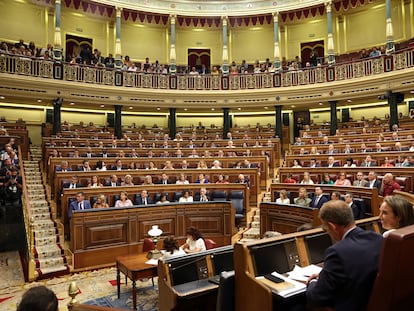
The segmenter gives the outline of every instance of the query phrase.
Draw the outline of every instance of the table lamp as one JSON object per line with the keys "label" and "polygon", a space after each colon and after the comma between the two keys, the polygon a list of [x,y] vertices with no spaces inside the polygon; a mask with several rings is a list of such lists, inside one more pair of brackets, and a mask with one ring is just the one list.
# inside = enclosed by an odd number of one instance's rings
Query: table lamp
{"label": "table lamp", "polygon": [[159,229],[158,225],[153,225],[151,229],[148,231],[148,235],[151,236],[152,240],[154,244],[154,250],[149,251],[147,255],[147,258],[150,259],[157,259],[161,257],[162,255],[162,253],[157,249],[157,245],[158,239],[161,235],[164,232],[160,229]]}

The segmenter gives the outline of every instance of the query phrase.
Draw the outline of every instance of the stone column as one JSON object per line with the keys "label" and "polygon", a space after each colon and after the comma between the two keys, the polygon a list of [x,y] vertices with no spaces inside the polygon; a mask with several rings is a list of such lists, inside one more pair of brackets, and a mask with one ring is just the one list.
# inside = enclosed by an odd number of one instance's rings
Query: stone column
{"label": "stone column", "polygon": [[171,139],[174,139],[176,134],[176,108],[169,108],[169,115],[168,120],[169,130],[169,134]]}
{"label": "stone column", "polygon": [[274,108],[275,106],[276,126],[276,130],[275,134],[280,140],[281,146],[283,145],[282,142],[282,132],[283,134],[282,127],[282,106],[280,105],[275,105]]}
{"label": "stone column", "polygon": [[330,120],[331,124],[330,127],[330,135],[335,135],[338,127],[337,110],[337,101],[329,101],[330,107]]}
{"label": "stone column", "polygon": [[170,59],[169,70],[170,74],[176,74],[177,69],[176,68],[176,50],[175,46],[176,38],[176,16],[171,14],[170,19]]}
{"label": "stone column", "polygon": [[63,99],[59,97],[54,100],[53,101],[53,117],[54,115],[53,124],[53,134],[56,135],[56,133],[60,132],[61,130],[61,108],[63,101]]}
{"label": "stone column", "polygon": [[121,41],[121,18],[122,8],[120,7],[116,7],[116,32],[115,51],[115,63],[114,67],[117,69],[121,69],[123,64],[122,62]]}
{"label": "stone column", "polygon": [[277,12],[275,13],[273,13],[274,29],[274,66],[277,72],[280,71],[281,67],[280,55],[279,38],[279,25],[278,21],[279,13]]}
{"label": "stone column", "polygon": [[222,74],[226,75],[229,74],[229,65],[228,46],[228,20],[227,16],[223,16],[222,19],[223,40],[223,57]]}
{"label": "stone column", "polygon": [[61,0],[55,0],[55,27],[54,40],[53,55],[49,55],[55,60],[58,61],[62,61],[63,57],[62,56],[62,49],[61,44],[62,46],[61,39]]}
{"label": "stone column", "polygon": [[330,1],[326,3],[325,4],[327,14],[328,34],[328,39],[327,43],[328,51],[328,65],[331,66],[335,64],[334,42],[333,40],[332,21],[332,2]]}
{"label": "stone column", "polygon": [[227,137],[227,133],[230,131],[231,127],[231,119],[229,113],[230,109],[228,108],[223,108],[223,139],[226,139]]}
{"label": "stone column", "polygon": [[391,12],[392,7],[391,6],[391,0],[386,0],[386,41],[387,39],[386,48],[386,53],[387,55],[391,54],[395,52],[395,49],[393,35],[393,30]]}
{"label": "stone column", "polygon": [[120,105],[114,105],[115,110],[114,129],[114,134],[117,139],[121,139],[122,137],[122,125],[121,114],[122,106]]}

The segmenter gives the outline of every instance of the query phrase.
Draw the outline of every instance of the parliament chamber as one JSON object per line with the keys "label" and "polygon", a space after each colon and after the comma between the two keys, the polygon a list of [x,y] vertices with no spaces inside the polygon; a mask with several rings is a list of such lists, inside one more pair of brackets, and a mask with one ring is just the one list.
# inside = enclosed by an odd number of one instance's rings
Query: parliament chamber
{"label": "parliament chamber", "polygon": [[[25,0],[8,2],[0,0],[2,24],[10,31],[0,34],[0,143],[2,159],[0,182],[5,199],[0,200],[6,230],[17,230],[6,218],[11,206],[20,206],[22,212],[17,244],[5,238],[1,252],[19,248],[26,282],[118,265],[121,257],[145,254],[150,230],[156,225],[163,231],[157,246],[168,236],[174,236],[181,246],[187,240],[187,228],[196,227],[216,247],[194,254],[160,260],[152,272],[158,275],[158,310],[287,310],[286,300],[259,279],[274,271],[284,274],[296,266],[323,265],[324,251],[333,243],[323,228],[317,207],[295,203],[303,188],[309,201],[315,197],[316,188],[320,186],[327,201],[337,192],[342,200],[350,193],[361,216],[355,221],[361,229],[382,233],[380,207],[389,190],[383,183],[391,175],[395,192],[413,202],[414,180],[414,88],[414,4],[410,1],[284,1],[157,1]],[[379,268],[368,310],[388,310],[391,303],[403,310],[413,290],[401,290],[408,278],[400,269],[407,268],[414,227],[397,229],[384,240]],[[7,195],[12,166],[17,168],[22,181],[21,199],[9,203]],[[116,310],[111,308],[74,304],[71,310]],[[384,284],[394,282],[401,295],[386,293]],[[368,186],[374,174],[378,186]],[[350,183],[341,185],[341,174]],[[401,266],[394,269],[387,268],[390,263]],[[388,255],[391,251],[399,254],[394,259]],[[91,208],[83,209],[87,200]],[[101,207],[103,197],[107,207]]]}

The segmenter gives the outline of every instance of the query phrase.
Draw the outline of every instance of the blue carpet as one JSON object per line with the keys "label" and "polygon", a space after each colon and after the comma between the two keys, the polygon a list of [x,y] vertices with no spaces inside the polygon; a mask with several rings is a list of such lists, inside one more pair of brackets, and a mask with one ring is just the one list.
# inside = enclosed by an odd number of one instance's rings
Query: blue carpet
{"label": "blue carpet", "polygon": [[[120,299],[117,298],[117,294],[115,294],[92,300],[85,302],[85,304],[124,309],[132,310],[133,305],[132,296],[132,291],[128,291],[130,292],[121,293]],[[158,311],[158,290],[157,286],[148,286],[150,287],[137,288],[137,310],[142,311]]]}

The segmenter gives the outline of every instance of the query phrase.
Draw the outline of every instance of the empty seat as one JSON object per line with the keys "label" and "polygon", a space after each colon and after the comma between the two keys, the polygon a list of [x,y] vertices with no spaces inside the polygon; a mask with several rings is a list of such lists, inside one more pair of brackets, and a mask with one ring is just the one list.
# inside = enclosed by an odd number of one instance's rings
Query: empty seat
{"label": "empty seat", "polygon": [[235,296],[234,275],[235,275],[234,271],[223,271],[220,275],[220,281],[217,296],[217,300],[216,311],[233,311],[235,308]]}
{"label": "empty seat", "polygon": [[140,205],[141,203],[141,194],[134,194],[133,204],[136,205]]}
{"label": "empty seat", "polygon": [[204,239],[204,242],[207,250],[212,249],[217,247],[217,243],[210,239]]}
{"label": "empty seat", "polygon": [[226,201],[227,197],[227,194],[225,190],[214,190],[212,194],[212,201]]}
{"label": "empty seat", "polygon": [[231,190],[229,196],[229,200],[232,201],[233,208],[235,209],[235,214],[236,226],[239,227],[241,222],[245,220],[244,199],[244,192],[239,190]]}

